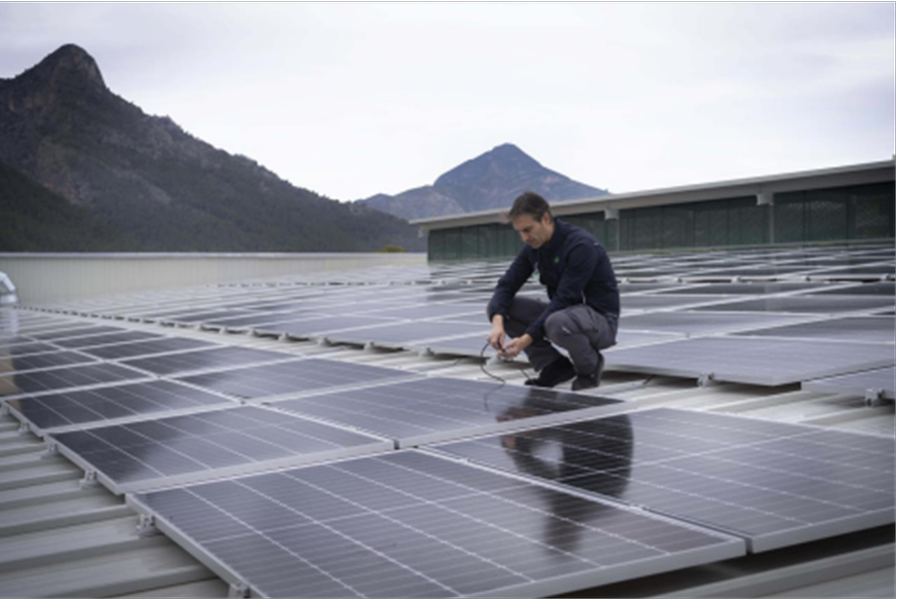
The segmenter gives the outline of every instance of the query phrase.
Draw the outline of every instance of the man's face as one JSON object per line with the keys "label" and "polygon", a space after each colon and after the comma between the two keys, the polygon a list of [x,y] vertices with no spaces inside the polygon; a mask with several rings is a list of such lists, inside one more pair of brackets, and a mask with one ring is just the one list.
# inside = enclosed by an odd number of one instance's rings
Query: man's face
{"label": "man's face", "polygon": [[545,213],[540,220],[536,220],[532,215],[524,214],[512,220],[512,226],[520,235],[523,242],[529,244],[532,248],[537,249],[546,243],[550,238],[553,232],[553,224],[548,213]]}

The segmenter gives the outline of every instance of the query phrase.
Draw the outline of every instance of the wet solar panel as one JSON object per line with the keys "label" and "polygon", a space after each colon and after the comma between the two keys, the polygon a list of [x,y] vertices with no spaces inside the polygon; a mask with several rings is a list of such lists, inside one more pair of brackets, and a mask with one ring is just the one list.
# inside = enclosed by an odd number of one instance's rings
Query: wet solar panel
{"label": "wet solar panel", "polygon": [[741,555],[744,543],[644,513],[639,513],[423,453],[409,451],[130,497],[130,505],[155,516],[159,527],[208,564],[221,565],[256,596],[317,598],[328,597],[438,598],[455,597],[541,597]]}
{"label": "wet solar panel", "polygon": [[894,522],[894,439],[702,412],[673,409],[657,409],[635,413],[440,446],[443,451],[522,475],[548,480],[583,491],[743,536],[754,553]]}

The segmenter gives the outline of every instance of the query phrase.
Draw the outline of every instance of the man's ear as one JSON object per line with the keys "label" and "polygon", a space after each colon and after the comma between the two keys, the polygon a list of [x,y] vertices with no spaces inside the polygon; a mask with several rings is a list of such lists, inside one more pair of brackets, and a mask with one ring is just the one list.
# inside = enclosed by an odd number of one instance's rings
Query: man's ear
{"label": "man's ear", "polygon": [[552,217],[549,212],[545,211],[547,212],[543,213],[542,220],[542,224],[546,226],[550,225],[552,221]]}

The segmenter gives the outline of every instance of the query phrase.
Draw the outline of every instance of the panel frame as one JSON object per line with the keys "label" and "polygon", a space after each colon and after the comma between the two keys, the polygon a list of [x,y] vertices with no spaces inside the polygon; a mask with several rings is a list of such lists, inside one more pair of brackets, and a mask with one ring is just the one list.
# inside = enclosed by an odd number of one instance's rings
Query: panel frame
{"label": "panel frame", "polygon": [[[713,368],[703,369],[649,366],[617,360],[615,352],[611,349],[606,352],[606,371],[617,371],[695,379],[701,382],[719,381],[750,384],[768,387],[776,387],[796,383],[807,380],[830,377],[852,371],[871,370],[894,365],[894,358],[883,358],[845,366],[845,371],[833,371],[828,367],[789,376],[764,376],[714,370]],[[621,348],[619,353],[631,349],[681,344],[699,340],[734,340],[738,339],[789,342],[800,342],[811,343],[815,340],[775,338],[757,338],[744,336],[708,335],[680,340],[665,341],[644,346]],[[858,342],[846,342],[841,345],[886,348],[889,344],[882,344]]]}
{"label": "panel frame", "polygon": [[[119,380],[66,388],[61,388],[32,392],[24,392],[20,394],[13,394],[8,396],[0,397],[0,401],[4,406],[8,406],[6,400],[16,400],[33,396],[40,396],[70,391],[76,391],[96,389],[129,383],[138,383],[156,380],[158,377],[149,375],[135,369],[128,369],[137,372],[141,377],[135,379]],[[97,361],[99,362],[76,365],[70,368],[87,367],[91,367],[105,365],[126,368],[116,363]],[[60,367],[52,370],[60,370],[68,367]],[[37,372],[30,372],[25,375],[32,375]]]}
{"label": "panel frame", "polygon": [[[162,419],[170,417],[186,416],[226,408],[235,408],[243,405],[242,403],[212,390],[206,390],[178,382],[173,383],[222,398],[221,403],[204,405],[181,409],[166,410],[150,413],[136,414],[124,417],[44,428],[37,426],[17,409],[4,401],[4,409],[37,437],[45,441],[50,435],[103,427],[125,425],[152,420]],[[92,388],[82,388],[71,390],[62,390],[60,394],[104,389],[115,385]],[[121,383],[116,385],[126,385],[140,383],[152,383],[161,379],[151,379],[142,381]],[[13,400],[29,400],[31,395]]]}
{"label": "panel frame", "polygon": [[[295,400],[304,400],[330,394],[373,389],[389,386],[425,382],[429,377],[401,381],[393,380],[361,387],[330,389],[304,395],[267,401],[262,404],[289,414],[298,416],[372,435],[392,439],[396,449],[407,449],[437,443],[447,443],[496,434],[524,431],[536,427],[544,427],[567,424],[600,417],[605,417],[628,412],[639,407],[639,400],[620,400],[616,403],[518,419],[465,427],[457,429],[397,437],[387,433],[369,430],[358,426],[305,413],[278,406],[279,403]],[[565,390],[546,390],[555,393],[597,398],[592,394],[581,394]],[[524,391],[531,389],[521,385],[507,383],[501,385],[495,384],[497,389],[507,386],[517,387]],[[618,400],[611,397],[606,397],[611,400]],[[451,377],[438,377],[446,379]],[[480,383],[492,383],[476,381]]]}
{"label": "panel frame", "polygon": [[[845,387],[840,387],[836,385],[832,385],[829,381],[831,379],[861,375],[863,371],[850,373],[823,378],[805,381],[801,382],[801,389],[805,390],[830,394],[845,394],[861,396],[869,402],[873,402],[879,399],[895,400],[895,387],[893,378],[891,381],[891,387],[879,388],[868,388],[861,390],[857,388],[853,391],[849,390]],[[880,369],[874,369],[872,371],[882,370]]]}
{"label": "panel frame", "polygon": [[[404,450],[400,452],[415,452],[462,464],[468,467],[554,491],[626,512],[635,514],[714,536],[721,541],[718,545],[635,561],[606,569],[594,568],[588,571],[551,577],[545,579],[503,587],[472,595],[446,596],[468,598],[536,598],[554,596],[692,567],[745,556],[746,546],[743,539],[738,537],[659,514],[652,513],[570,489],[527,478],[431,450]],[[139,498],[130,493],[125,496],[126,505],[143,517],[151,518],[154,526],[226,582],[233,589],[248,590],[250,597],[267,597],[260,594],[233,569],[220,560],[167,519],[142,502]]]}
{"label": "panel frame", "polygon": [[[393,441],[370,433],[357,431],[330,423],[293,414],[284,414],[284,416],[301,420],[310,421],[372,438],[371,442],[360,447],[337,448],[308,455],[299,454],[273,459],[256,461],[228,467],[215,468],[203,471],[160,477],[133,482],[118,483],[87,460],[54,438],[49,434],[46,439],[48,454],[58,453],[65,457],[85,472],[84,482],[98,482],[117,496],[134,493],[140,493],[203,483],[252,475],[258,475],[274,471],[332,462],[390,452],[395,449]],[[199,411],[189,414],[194,415],[232,409],[240,406]],[[92,429],[100,429],[108,425],[103,424],[95,427],[83,428],[77,431],[88,431]],[[275,412],[282,412],[269,407],[257,407]],[[141,419],[133,422],[153,421],[155,419]]]}
{"label": "panel frame", "polygon": [[[702,529],[715,531],[744,540],[748,553],[755,554],[891,524],[895,524],[895,511],[891,508],[873,510],[862,514],[828,520],[824,523],[799,526],[777,532],[752,535],[691,517],[677,514],[647,505],[631,503],[595,492],[588,492],[564,482],[538,480],[548,487],[556,487],[586,498],[599,498],[615,506],[624,506],[645,511],[651,514],[664,516],[676,522],[692,524]],[[525,480],[538,478],[510,471],[465,457],[437,446],[426,451],[460,460],[467,460],[471,463]],[[754,422],[780,424],[780,422],[753,416],[719,413],[719,415]],[[886,435],[835,431],[839,433],[847,433],[861,437],[875,438],[893,442],[894,438]],[[824,426],[791,422],[793,426],[819,432],[832,431]],[[700,414],[706,412],[690,408],[669,408],[675,411]],[[648,412],[664,408],[642,408],[634,412]]]}

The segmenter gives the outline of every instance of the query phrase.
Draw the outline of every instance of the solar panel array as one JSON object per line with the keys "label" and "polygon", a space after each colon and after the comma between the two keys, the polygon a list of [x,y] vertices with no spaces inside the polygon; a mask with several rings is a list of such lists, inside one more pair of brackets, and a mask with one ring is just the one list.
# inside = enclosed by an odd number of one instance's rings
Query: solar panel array
{"label": "solar panel array", "polygon": [[[551,596],[894,522],[894,444],[886,438],[674,409],[639,411],[637,401],[429,375],[424,372],[333,360],[341,344],[487,358],[485,305],[506,265],[478,263],[378,269],[239,282],[234,284],[58,303],[34,311],[0,310],[0,401],[16,418],[116,493],[143,492],[128,501],[221,576],[262,596],[321,597]],[[894,397],[894,255],[892,246],[636,255],[615,258],[623,311],[617,345],[606,352],[606,369],[773,386],[801,383],[806,390],[880,400]],[[302,352],[249,349],[228,335],[200,340],[180,327],[320,341]],[[542,286],[529,281],[520,293],[543,297]]]}
{"label": "solar panel array", "polygon": [[670,409],[653,410],[442,446],[443,451],[516,473],[528,475],[743,536],[757,552],[894,522],[894,485],[895,447],[893,438],[875,437],[725,415]]}
{"label": "solar panel array", "polygon": [[743,542],[658,518],[415,451],[257,476],[132,497],[131,504],[155,516],[160,528],[218,569],[227,580],[249,586],[255,593],[266,597],[351,598],[539,597],[627,579],[635,573],[650,574],[743,555]]}
{"label": "solar panel array", "polygon": [[116,493],[163,486],[285,466],[388,450],[394,446],[389,441],[259,407],[244,406],[140,422],[51,434],[51,440],[78,464],[94,472]]}

